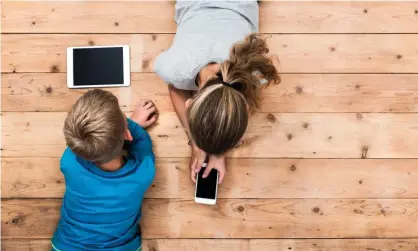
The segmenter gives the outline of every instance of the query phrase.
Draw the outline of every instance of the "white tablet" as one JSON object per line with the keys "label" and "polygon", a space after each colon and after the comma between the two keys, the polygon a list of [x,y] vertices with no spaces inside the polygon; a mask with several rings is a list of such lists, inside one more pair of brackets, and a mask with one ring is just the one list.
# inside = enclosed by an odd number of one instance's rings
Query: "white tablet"
{"label": "white tablet", "polygon": [[67,84],[69,88],[81,88],[104,87],[115,87],[130,86],[130,59],[129,46],[89,46],[87,47],[71,47],[67,48]]}

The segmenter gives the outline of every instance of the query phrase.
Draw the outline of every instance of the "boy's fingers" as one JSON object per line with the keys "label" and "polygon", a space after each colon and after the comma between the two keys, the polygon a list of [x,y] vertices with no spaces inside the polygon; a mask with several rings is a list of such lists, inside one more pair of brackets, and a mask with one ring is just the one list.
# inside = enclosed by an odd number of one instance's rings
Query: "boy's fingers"
{"label": "boy's fingers", "polygon": [[149,126],[153,124],[157,119],[157,115],[152,116],[146,123],[148,127]]}
{"label": "boy's fingers", "polygon": [[149,109],[153,107],[154,107],[154,103],[151,101],[150,101],[147,103],[146,104],[144,107],[145,109]]}
{"label": "boy's fingers", "polygon": [[157,110],[155,106],[152,107],[147,110],[148,115],[149,114],[151,114],[155,112],[155,114]]}
{"label": "boy's fingers", "polygon": [[138,104],[138,106],[142,106],[141,107],[145,105],[146,101],[145,100],[141,100]]}
{"label": "boy's fingers", "polygon": [[155,116],[154,114],[150,120],[152,124],[153,123],[156,122],[156,121],[158,117],[158,116],[156,113]]}
{"label": "boy's fingers", "polygon": [[144,102],[142,106],[145,108],[147,105],[152,104],[152,101],[150,100],[145,99],[144,101],[143,99]]}

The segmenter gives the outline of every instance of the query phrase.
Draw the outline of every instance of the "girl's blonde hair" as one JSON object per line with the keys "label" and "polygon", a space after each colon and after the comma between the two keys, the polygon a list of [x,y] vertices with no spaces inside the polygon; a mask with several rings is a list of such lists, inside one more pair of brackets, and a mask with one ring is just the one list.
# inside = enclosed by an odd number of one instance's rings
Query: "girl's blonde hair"
{"label": "girl's blonde hair", "polygon": [[194,97],[188,109],[187,114],[191,137],[197,146],[204,151],[210,154],[218,155],[226,152],[234,147],[242,137],[245,132],[248,123],[249,113],[254,111],[260,104],[260,79],[265,79],[268,85],[272,83],[276,84],[280,83],[280,77],[277,70],[271,60],[267,55],[269,51],[265,40],[261,38],[259,34],[252,34],[247,36],[243,42],[238,43],[233,46],[230,52],[229,59],[220,64],[220,71],[215,78],[209,79],[202,89]]}

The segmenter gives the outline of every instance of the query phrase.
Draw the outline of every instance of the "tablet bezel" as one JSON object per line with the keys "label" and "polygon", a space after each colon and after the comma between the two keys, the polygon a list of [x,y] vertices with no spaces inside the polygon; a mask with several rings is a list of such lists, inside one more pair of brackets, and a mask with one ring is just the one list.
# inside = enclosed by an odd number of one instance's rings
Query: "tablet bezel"
{"label": "tablet bezel", "polygon": [[[129,45],[117,45],[113,46],[94,46],[72,47],[67,47],[67,84],[68,88],[74,89],[79,88],[97,88],[120,87],[126,87],[130,86],[130,60]],[[92,85],[74,86],[74,78],[73,73],[74,75],[73,64],[73,49],[83,49],[106,48],[115,48],[115,47],[119,48],[123,48],[123,67],[124,81],[122,84],[102,85]]]}

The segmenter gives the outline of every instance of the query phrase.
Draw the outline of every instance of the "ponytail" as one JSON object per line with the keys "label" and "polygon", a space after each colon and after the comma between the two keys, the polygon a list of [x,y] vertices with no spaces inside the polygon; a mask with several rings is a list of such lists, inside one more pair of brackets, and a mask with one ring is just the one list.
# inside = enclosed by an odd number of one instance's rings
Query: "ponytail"
{"label": "ponytail", "polygon": [[222,78],[221,81],[232,84],[239,83],[240,87],[240,92],[245,98],[251,111],[259,108],[260,102],[260,81],[267,81],[267,86],[272,83],[277,85],[281,81],[278,72],[271,59],[267,55],[269,51],[265,40],[261,38],[259,34],[250,34],[241,42],[234,45],[230,52],[229,59],[223,62],[220,67],[221,74]]}

